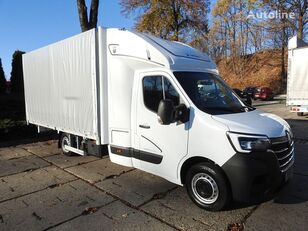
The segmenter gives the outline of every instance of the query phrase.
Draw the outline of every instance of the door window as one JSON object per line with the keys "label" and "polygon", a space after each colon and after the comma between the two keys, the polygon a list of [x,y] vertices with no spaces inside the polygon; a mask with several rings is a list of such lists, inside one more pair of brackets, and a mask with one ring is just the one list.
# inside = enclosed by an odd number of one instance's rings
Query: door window
{"label": "door window", "polygon": [[178,106],[180,101],[180,98],[178,93],[171,83],[168,79],[164,77],[163,79],[164,83],[163,87],[165,91],[165,95],[164,99],[169,99],[173,101],[175,106]]}
{"label": "door window", "polygon": [[158,109],[159,104],[162,99],[169,99],[173,101],[175,106],[179,105],[180,99],[178,92],[176,90],[171,83],[166,77],[160,76],[148,76],[143,78],[143,93],[144,103],[147,108],[152,111],[156,113]]}

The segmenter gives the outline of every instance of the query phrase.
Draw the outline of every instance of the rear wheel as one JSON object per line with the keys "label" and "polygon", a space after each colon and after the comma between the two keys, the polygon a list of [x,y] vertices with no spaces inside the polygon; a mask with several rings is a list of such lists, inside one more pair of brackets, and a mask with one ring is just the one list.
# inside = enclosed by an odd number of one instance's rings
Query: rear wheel
{"label": "rear wheel", "polygon": [[69,134],[63,133],[60,138],[60,147],[62,151],[63,154],[67,156],[71,156],[75,155],[74,153],[68,150],[67,150],[65,146],[71,146],[71,144]]}
{"label": "rear wheel", "polygon": [[231,199],[231,192],[228,181],[222,171],[218,166],[211,163],[200,163],[193,166],[188,170],[186,177],[186,185],[187,191],[190,197],[195,204],[204,209],[211,211],[218,211],[224,208],[230,203]]}
{"label": "rear wheel", "polygon": [[302,112],[297,112],[297,116],[301,116],[299,117],[304,116],[304,113]]}

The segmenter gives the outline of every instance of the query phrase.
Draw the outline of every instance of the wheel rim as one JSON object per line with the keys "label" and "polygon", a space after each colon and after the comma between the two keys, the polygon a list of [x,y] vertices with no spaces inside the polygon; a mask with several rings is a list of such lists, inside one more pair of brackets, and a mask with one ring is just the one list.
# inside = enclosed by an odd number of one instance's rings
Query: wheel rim
{"label": "wheel rim", "polygon": [[208,204],[212,204],[217,201],[219,195],[219,191],[218,186],[215,180],[209,175],[205,173],[197,173],[193,178],[191,183],[193,192],[197,199],[203,203]]}
{"label": "wheel rim", "polygon": [[61,144],[62,149],[64,153],[68,153],[70,151],[65,148],[65,145],[70,146],[70,142],[68,137],[66,136],[64,137],[63,138]]}

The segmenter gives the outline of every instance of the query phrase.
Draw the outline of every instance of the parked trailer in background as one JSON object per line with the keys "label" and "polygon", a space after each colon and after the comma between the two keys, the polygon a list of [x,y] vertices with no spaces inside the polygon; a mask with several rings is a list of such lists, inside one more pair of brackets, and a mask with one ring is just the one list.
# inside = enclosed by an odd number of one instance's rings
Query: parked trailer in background
{"label": "parked trailer in background", "polygon": [[288,62],[287,97],[287,106],[291,106],[291,112],[297,112],[298,116],[302,116],[306,113],[308,113],[308,44],[303,41],[299,39],[295,36],[289,40],[288,49]]}
{"label": "parked trailer in background", "polygon": [[164,178],[178,185],[186,185],[189,196],[198,206],[210,210],[222,210],[232,199],[247,202],[264,196],[277,190],[292,177],[294,158],[294,145],[292,132],[287,122],[277,116],[263,112],[244,104],[241,100],[219,76],[216,66],[208,56],[185,44],[163,40],[147,34],[136,33],[117,29],[104,29],[100,27],[23,55],[26,111],[27,122],[59,131],[59,145],[65,155],[76,153],[83,155],[104,155],[103,148],[108,147],[109,158],[112,162],[126,166],[137,168]]}

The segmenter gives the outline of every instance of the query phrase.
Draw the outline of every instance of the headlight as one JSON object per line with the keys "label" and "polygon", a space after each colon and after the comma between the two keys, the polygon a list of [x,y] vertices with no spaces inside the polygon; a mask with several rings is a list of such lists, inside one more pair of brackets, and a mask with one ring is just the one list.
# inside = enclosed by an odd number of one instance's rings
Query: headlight
{"label": "headlight", "polygon": [[270,146],[270,141],[267,136],[263,135],[254,135],[235,133],[231,132],[227,132],[227,135],[232,145],[236,151],[243,153],[249,153],[253,151],[266,151]]}

